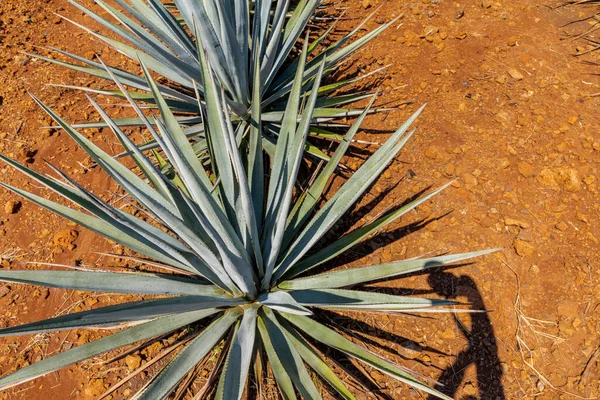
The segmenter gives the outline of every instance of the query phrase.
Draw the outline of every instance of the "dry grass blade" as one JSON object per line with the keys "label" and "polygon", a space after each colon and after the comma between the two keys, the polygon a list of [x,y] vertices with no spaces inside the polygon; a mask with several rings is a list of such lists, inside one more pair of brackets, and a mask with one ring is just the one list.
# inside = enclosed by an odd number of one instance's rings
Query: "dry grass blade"
{"label": "dry grass blade", "polygon": [[192,336],[178,342],[164,349],[157,355],[147,362],[130,373],[122,379],[116,384],[101,395],[98,400],[102,400],[113,393],[132,379],[138,375],[142,372],[161,360],[168,355],[173,351],[191,340],[194,337]]}

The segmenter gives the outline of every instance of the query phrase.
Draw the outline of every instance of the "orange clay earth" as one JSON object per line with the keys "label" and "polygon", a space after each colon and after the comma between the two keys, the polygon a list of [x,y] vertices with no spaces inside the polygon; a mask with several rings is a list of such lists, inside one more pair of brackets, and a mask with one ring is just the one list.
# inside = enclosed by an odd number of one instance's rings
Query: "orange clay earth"
{"label": "orange clay earth", "polygon": [[[416,316],[358,315],[359,325],[339,313],[327,314],[370,349],[445,385],[439,389],[458,399],[551,399],[596,398],[600,393],[600,336],[598,331],[600,295],[600,138],[598,69],[571,55],[589,50],[586,41],[563,40],[566,34],[582,33],[591,27],[589,20],[561,29],[567,23],[594,13],[594,9],[582,6],[554,8],[536,1],[356,0],[335,2],[347,10],[338,32],[346,32],[368,13],[382,6],[366,27],[370,30],[402,14],[400,21],[345,64],[337,79],[392,65],[357,88],[382,90],[378,104],[395,110],[368,117],[359,139],[380,143],[420,105],[429,102],[418,123],[418,132],[334,236],[371,219],[384,209],[426,189],[454,181],[448,189],[339,261],[339,266],[376,264],[430,253],[461,252],[501,246],[502,251],[462,267],[380,284],[395,292],[454,299],[490,313]],[[53,46],[88,57],[96,53],[111,64],[138,71],[137,67],[54,14],[58,13],[96,29],[101,29],[64,0],[0,0],[0,151],[46,173],[45,159],[69,173],[106,200],[118,200],[119,191],[98,169],[88,169],[89,160],[64,133],[39,128],[52,123],[25,92],[32,92],[70,121],[92,121],[100,119],[80,93],[46,85],[50,83],[113,88],[107,84],[24,55],[21,51],[49,54],[42,46]],[[0,194],[1,268],[41,268],[26,261],[89,266],[131,266],[133,262],[101,256],[98,252],[128,254],[124,249],[47,212],[3,190]],[[106,365],[118,352],[84,362],[0,393],[0,399],[94,399],[129,373],[153,359],[176,338],[173,334]],[[0,326],[7,327],[64,313],[122,302],[126,297],[0,284]],[[66,349],[104,336],[104,331],[79,331],[0,339],[0,374],[5,374]],[[353,389],[360,398],[410,399],[422,396],[374,370],[362,368],[372,379]],[[127,400],[161,365],[160,361],[108,397]],[[96,129],[85,131],[95,142],[116,154],[121,148],[109,132]],[[37,186],[2,165],[1,180],[39,193]],[[215,360],[208,360],[193,386],[197,391],[204,384]],[[343,162],[352,169],[360,165],[360,158],[348,158]],[[597,52],[584,55],[587,61],[598,62]],[[363,367],[345,363],[349,372]],[[346,382],[352,382],[346,373],[336,368]],[[89,0],[81,3],[99,12]],[[99,98],[104,105],[115,100]],[[118,107],[107,107],[119,116]],[[361,394],[364,386],[373,393]]]}

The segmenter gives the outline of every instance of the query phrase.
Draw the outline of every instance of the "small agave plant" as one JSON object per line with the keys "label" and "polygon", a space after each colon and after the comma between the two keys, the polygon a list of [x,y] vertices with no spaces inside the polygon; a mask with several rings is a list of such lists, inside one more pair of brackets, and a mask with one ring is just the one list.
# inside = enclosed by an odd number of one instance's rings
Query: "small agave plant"
{"label": "small agave plant", "polygon": [[[187,137],[199,138],[195,151],[200,156],[207,156],[202,118],[198,111],[198,100],[205,101],[205,88],[200,84],[195,87],[201,68],[200,59],[196,51],[196,40],[201,41],[213,68],[217,85],[224,90],[223,98],[231,113],[232,126],[250,130],[252,108],[257,106],[261,109],[265,151],[274,156],[276,141],[282,128],[282,121],[300,59],[292,54],[322,0],[281,1],[263,0],[235,0],[222,2],[213,0],[175,0],[173,7],[168,8],[158,0],[115,0],[122,11],[101,0],[94,1],[113,18],[104,18],[74,1],[69,0],[74,6],[119,37],[121,41],[105,36],[77,23],[73,23],[119,52],[136,61],[140,60],[152,71],[167,79],[168,84],[157,84],[158,89],[182,126]],[[303,68],[301,93],[307,97],[322,61],[326,64],[322,75],[327,76],[334,72],[342,61],[373,39],[398,19],[393,20],[350,42],[363,27],[369,17],[346,35],[327,46],[323,45],[333,29],[333,25],[310,43],[308,50],[310,59]],[[342,108],[345,104],[369,97],[366,93],[332,94],[337,90],[364,77],[362,76],[320,87],[310,123],[309,136],[330,141],[339,141],[344,138],[330,130],[338,125],[330,122],[335,118],[360,115],[361,110]],[[144,77],[128,71],[110,67],[110,71],[126,85],[137,90],[127,94],[148,107],[156,107],[155,100]],[[38,55],[32,56],[104,79],[112,78],[101,63],[57,49],[50,49],[77,62],[66,62]],[[305,152],[324,161],[327,157],[315,140],[305,142]],[[124,98],[125,92],[66,86],[89,92]],[[144,126],[144,119],[137,118],[114,119],[119,126]],[[78,128],[106,127],[105,122],[74,124]],[[254,93],[252,81],[259,74],[262,84],[259,93]],[[153,142],[145,145],[148,149],[158,144]]]}
{"label": "small agave plant", "polygon": [[[91,357],[201,323],[204,328],[196,330],[174,358],[135,395],[134,399],[165,399],[191,371],[221,343],[226,343],[215,398],[238,399],[244,395],[251,365],[258,371],[270,370],[284,399],[318,399],[322,396],[311,376],[310,369],[344,399],[356,398],[313,347],[315,342],[331,347],[416,388],[442,398],[449,398],[418,380],[409,369],[393,364],[358,345],[318,321],[319,309],[355,311],[418,312],[439,311],[439,307],[456,303],[350,289],[359,285],[469,259],[490,252],[486,251],[401,261],[375,266],[331,271],[326,263],[430,198],[436,191],[393,210],[317,251],[313,249],[371,185],[411,137],[409,128],[422,110],[415,112],[321,207],[317,207],[325,187],[370,108],[363,111],[311,185],[302,192],[294,189],[326,62],[320,61],[308,98],[302,99],[306,57],[309,51],[305,43],[287,103],[274,155],[266,165],[261,144],[261,111],[253,108],[251,129],[244,133],[233,127],[226,95],[216,82],[205,52],[200,48],[200,75],[205,101],[199,104],[204,121],[211,164],[208,171],[195,155],[192,146],[144,64],[145,78],[161,115],[150,122],[110,69],[106,70],[137,111],[172,166],[174,175],[169,178],[157,168],[152,153],[145,155],[93,99],[89,99],[139,168],[140,176],[95,145],[36,98],[41,107],[77,142],[114,181],[152,217],[154,224],[113,207],[52,166],[59,179],[40,174],[2,155],[1,160],[80,207],[82,212],[6,184],[2,186],[152,260],[149,265],[163,269],[160,273],[63,270],[20,270],[0,271],[0,280],[76,290],[147,295],[147,299],[85,311],[0,330],[0,337],[62,330],[101,327],[123,328],[103,338],[68,350],[0,378],[0,389],[5,389]],[[257,93],[262,90],[260,77],[252,83]]]}

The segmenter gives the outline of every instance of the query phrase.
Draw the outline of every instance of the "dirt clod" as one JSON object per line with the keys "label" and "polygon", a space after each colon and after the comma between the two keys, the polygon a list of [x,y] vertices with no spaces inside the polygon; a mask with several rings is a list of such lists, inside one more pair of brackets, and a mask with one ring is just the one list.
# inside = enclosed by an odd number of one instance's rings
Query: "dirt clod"
{"label": "dirt clod", "polygon": [[139,355],[130,355],[126,356],[125,361],[130,372],[140,367],[142,359]]}
{"label": "dirt clod", "polygon": [[20,210],[22,203],[19,201],[13,200],[9,200],[5,205],[5,212],[8,214],[15,214]]}
{"label": "dirt clod", "polygon": [[70,249],[68,250],[73,250],[76,246],[74,243],[78,236],[78,232],[74,230],[64,230],[55,233],[52,240],[53,244],[60,247]]}
{"label": "dirt clod", "polygon": [[105,385],[102,379],[93,379],[88,383],[86,384],[84,388],[83,393],[86,397],[95,398],[99,397],[105,390]]}

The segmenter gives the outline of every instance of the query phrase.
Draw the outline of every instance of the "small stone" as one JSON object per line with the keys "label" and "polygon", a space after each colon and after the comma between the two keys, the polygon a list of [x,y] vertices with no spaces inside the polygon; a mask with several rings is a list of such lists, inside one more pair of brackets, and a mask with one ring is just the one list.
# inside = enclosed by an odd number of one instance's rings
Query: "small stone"
{"label": "small stone", "polygon": [[529,269],[529,270],[532,274],[537,275],[539,274],[540,270],[539,266],[532,264]]}
{"label": "small stone", "polygon": [[421,347],[416,343],[412,341],[405,341],[399,346],[398,350],[401,356],[407,359],[414,359],[418,357],[422,351]]}
{"label": "small stone", "polygon": [[515,239],[513,243],[514,248],[517,254],[522,257],[528,257],[532,255],[534,250],[533,246],[529,243],[523,240],[519,239]]}
{"label": "small stone", "polygon": [[18,65],[20,66],[24,66],[28,64],[30,60],[29,59],[27,56],[23,55],[18,55],[13,58],[13,62]]}
{"label": "small stone", "polygon": [[0,298],[4,297],[11,292],[11,287],[7,285],[2,285],[4,286],[0,286]]}
{"label": "small stone", "polygon": [[462,177],[465,184],[468,188],[472,188],[478,185],[478,181],[473,175],[469,174],[464,174]]}
{"label": "small stone", "polygon": [[576,217],[578,220],[587,224],[589,224],[589,221],[586,215],[580,212],[579,211],[576,215]]}
{"label": "small stone", "polygon": [[505,74],[501,74],[497,76],[495,80],[496,80],[497,83],[502,84],[506,83],[507,77]]}
{"label": "small stone", "polygon": [[463,9],[462,8],[458,8],[455,13],[455,18],[458,19],[462,18],[463,17],[465,13]]}
{"label": "small stone", "polygon": [[512,47],[516,45],[517,44],[517,40],[516,36],[512,36],[508,39],[507,44],[508,46]]}
{"label": "small stone", "polygon": [[510,226],[516,226],[520,227],[524,229],[527,229],[531,226],[527,223],[516,219],[509,218],[505,218],[504,223],[505,221],[505,225]]}
{"label": "small stone", "polygon": [[521,175],[527,178],[527,177],[531,177],[535,175],[535,173],[534,169],[531,164],[530,164],[526,162],[519,162],[517,165],[518,170]]}
{"label": "small stone", "polygon": [[125,361],[130,372],[140,367],[142,359],[139,355],[130,355],[126,356]]}
{"label": "small stone", "polygon": [[583,180],[587,185],[590,185],[595,182],[595,176],[590,175],[590,176],[585,177]]}
{"label": "small stone", "polygon": [[362,3],[361,2],[363,8],[366,9],[370,8],[372,5],[370,0],[363,0]]}
{"label": "small stone", "polygon": [[568,120],[569,124],[574,125],[579,119],[579,117],[575,115],[574,115],[570,117],[569,118]]}
{"label": "small stone", "polygon": [[22,204],[20,201],[10,200],[5,205],[5,212],[8,214],[16,214],[19,210],[20,209]]}
{"label": "small stone", "polygon": [[507,72],[512,78],[518,81],[524,79],[524,76],[515,68],[512,67],[508,69]]}
{"label": "small stone", "polygon": [[456,337],[456,333],[454,329],[449,328],[439,334],[440,337],[444,339],[455,339]]}
{"label": "small stone", "polygon": [[565,222],[561,221],[555,225],[555,228],[561,231],[564,231],[568,229],[568,225]]}

